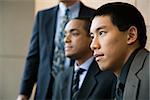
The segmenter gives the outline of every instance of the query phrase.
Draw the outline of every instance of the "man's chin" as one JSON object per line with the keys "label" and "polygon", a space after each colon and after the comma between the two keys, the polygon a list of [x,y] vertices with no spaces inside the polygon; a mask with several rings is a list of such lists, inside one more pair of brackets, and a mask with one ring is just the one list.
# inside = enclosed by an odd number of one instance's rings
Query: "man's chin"
{"label": "man's chin", "polygon": [[101,64],[99,62],[98,65],[99,66],[100,70],[105,71],[108,69]]}
{"label": "man's chin", "polygon": [[75,55],[71,54],[65,54],[65,56],[71,59],[75,59],[76,58]]}
{"label": "man's chin", "polygon": [[73,56],[70,54],[65,54],[66,57],[71,58]]}

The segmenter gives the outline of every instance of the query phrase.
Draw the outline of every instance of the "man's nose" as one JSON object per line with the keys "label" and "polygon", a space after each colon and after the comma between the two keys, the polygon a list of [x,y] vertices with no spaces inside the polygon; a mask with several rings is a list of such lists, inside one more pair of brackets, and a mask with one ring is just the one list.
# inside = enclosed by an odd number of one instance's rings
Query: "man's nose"
{"label": "man's nose", "polygon": [[70,35],[68,34],[66,34],[64,38],[64,42],[66,43],[70,41]]}
{"label": "man's nose", "polygon": [[94,52],[95,49],[99,49],[100,48],[100,44],[98,38],[99,37],[94,37],[92,40],[90,47]]}

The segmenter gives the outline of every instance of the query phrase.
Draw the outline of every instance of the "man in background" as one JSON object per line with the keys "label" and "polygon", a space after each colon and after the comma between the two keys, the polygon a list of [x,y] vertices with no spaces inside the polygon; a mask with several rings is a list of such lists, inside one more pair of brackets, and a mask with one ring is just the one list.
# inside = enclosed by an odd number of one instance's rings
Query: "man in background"
{"label": "man in background", "polygon": [[[92,16],[95,10],[85,6],[83,3],[78,0],[59,0],[59,4],[57,6],[41,11],[38,12],[34,26],[30,43],[29,51],[26,59],[24,72],[21,84],[20,92],[18,98],[18,100],[26,100],[30,98],[32,91],[34,85],[36,84],[36,88],[35,95],[34,99],[39,100],[51,99],[52,95],[52,89],[54,80],[57,75],[61,70],[65,70],[68,66],[70,66],[71,62],[70,60],[66,58],[62,58],[64,54],[63,49],[63,47],[59,47],[61,42],[63,38],[62,34],[63,28],[66,22],[65,23],[64,19],[68,20],[75,17],[80,16]],[[65,61],[60,61],[60,60],[64,60]],[[59,65],[61,66],[59,68],[58,64]],[[65,46],[63,45],[61,45],[61,46]]]}

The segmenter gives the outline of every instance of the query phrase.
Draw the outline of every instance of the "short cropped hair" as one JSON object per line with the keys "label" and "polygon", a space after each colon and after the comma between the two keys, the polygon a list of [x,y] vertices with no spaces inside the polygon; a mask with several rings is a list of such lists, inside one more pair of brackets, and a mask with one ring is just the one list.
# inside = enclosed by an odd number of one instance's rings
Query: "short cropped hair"
{"label": "short cropped hair", "polygon": [[85,30],[88,34],[86,35],[90,36],[89,32],[90,33],[91,20],[91,18],[89,17],[75,17],[77,18],[73,18],[76,19],[81,20],[85,22],[84,26],[83,26]]}
{"label": "short cropped hair", "polygon": [[144,48],[146,44],[147,39],[146,32],[146,27],[144,19],[140,12],[139,12],[137,8],[130,4],[121,2],[111,2],[113,3],[108,3],[103,5],[97,9],[95,14],[93,18],[96,16],[102,16],[106,15],[110,16],[112,23],[116,26],[117,26],[120,31],[124,31],[128,30],[131,26],[135,26],[137,29],[138,39],[141,47]]}

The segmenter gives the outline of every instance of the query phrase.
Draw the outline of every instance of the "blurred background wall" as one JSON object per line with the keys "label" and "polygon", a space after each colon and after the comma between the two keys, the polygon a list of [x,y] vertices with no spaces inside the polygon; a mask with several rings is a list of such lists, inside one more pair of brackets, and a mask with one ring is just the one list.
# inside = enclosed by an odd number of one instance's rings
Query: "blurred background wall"
{"label": "blurred background wall", "polygon": [[[57,4],[59,0],[0,0],[0,100],[15,100],[17,96],[19,89],[20,84],[23,71],[24,67],[24,61],[28,50],[29,42],[31,35],[34,19],[37,12],[37,11],[51,7]],[[136,6],[142,13],[145,19],[147,27],[148,41],[146,47],[146,48],[150,50],[150,0],[122,0],[122,1],[130,3]],[[107,3],[108,2],[121,1],[119,0],[81,0],[83,3],[87,5],[96,9],[97,8],[103,4]]]}
{"label": "blurred background wall", "polygon": [[20,81],[22,75],[24,62],[25,57],[27,52],[29,39],[31,34],[30,34],[32,29],[35,11],[35,1],[31,0],[0,0],[0,100],[16,100],[16,98],[18,93]]}

